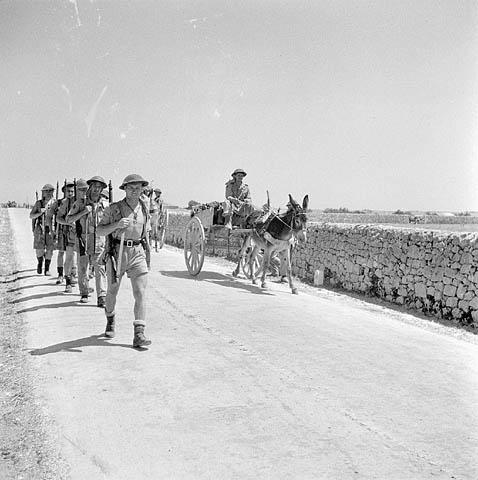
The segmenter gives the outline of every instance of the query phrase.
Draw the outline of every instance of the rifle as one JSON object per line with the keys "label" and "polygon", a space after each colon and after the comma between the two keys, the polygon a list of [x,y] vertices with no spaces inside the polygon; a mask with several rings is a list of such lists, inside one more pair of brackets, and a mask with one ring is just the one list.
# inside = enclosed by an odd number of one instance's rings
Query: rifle
{"label": "rifle", "polygon": [[109,199],[109,203],[112,203],[113,201],[113,191],[112,182],[113,181],[109,180],[108,189]]}
{"label": "rifle", "polygon": [[[35,230],[37,220],[36,218],[31,220],[32,224],[32,232],[36,231]],[[35,192],[36,196],[36,203],[38,203],[38,191]]]}
{"label": "rifle", "polygon": [[56,205],[54,219],[52,219],[52,228],[54,225],[54,235],[58,241],[59,227],[57,220],[57,216],[59,205],[58,206],[59,194],[59,183],[57,179],[56,188]]}

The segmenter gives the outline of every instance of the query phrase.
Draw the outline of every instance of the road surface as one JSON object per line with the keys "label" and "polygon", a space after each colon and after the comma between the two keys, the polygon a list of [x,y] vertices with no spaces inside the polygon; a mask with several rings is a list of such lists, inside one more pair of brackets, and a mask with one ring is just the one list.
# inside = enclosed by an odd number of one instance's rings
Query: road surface
{"label": "road surface", "polygon": [[446,328],[426,328],[428,321],[326,290],[300,287],[301,293],[294,297],[283,284],[270,283],[267,292],[229,274],[232,268],[223,260],[207,259],[198,278],[188,276],[181,252],[168,246],[154,255],[149,276],[147,334],[154,343],[145,351],[132,350],[132,293],[127,280],[122,283],[117,311],[117,336],[111,340],[104,339],[105,314],[92,303],[80,305],[78,294],[64,294],[53,277],[38,276],[27,210],[9,209],[18,255],[18,309],[26,316],[27,346],[40,381],[36,388],[44,403],[46,412],[54,421],[62,455],[70,466],[72,479],[346,479],[478,479],[478,342],[447,333]]}

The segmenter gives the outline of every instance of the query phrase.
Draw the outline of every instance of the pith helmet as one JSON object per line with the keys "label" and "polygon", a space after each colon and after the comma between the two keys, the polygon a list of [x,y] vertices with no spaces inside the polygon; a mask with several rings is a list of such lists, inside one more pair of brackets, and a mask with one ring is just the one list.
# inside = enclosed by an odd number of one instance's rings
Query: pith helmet
{"label": "pith helmet", "polygon": [[53,185],[49,184],[45,184],[42,188],[41,191],[51,191],[55,190],[55,187]]}
{"label": "pith helmet", "polygon": [[94,176],[88,180],[87,181],[88,186],[90,186],[92,182],[98,182],[102,184],[103,188],[107,188],[107,184],[104,179],[100,176]]}
{"label": "pith helmet", "polygon": [[64,193],[66,188],[69,187],[74,187],[74,182],[70,181],[66,181],[64,185],[62,187],[62,192]]}
{"label": "pith helmet", "polygon": [[105,199],[109,199],[109,191],[106,187],[105,189],[103,189],[100,195],[101,196],[105,198]]}
{"label": "pith helmet", "polygon": [[122,185],[119,186],[120,189],[124,190],[124,189],[127,184],[136,183],[142,183],[143,188],[144,187],[146,186],[150,183],[144,179],[141,175],[137,174],[130,174],[124,178]]}
{"label": "pith helmet", "polygon": [[245,176],[248,174],[242,169],[239,168],[235,170],[234,171],[231,175],[231,176],[235,176],[237,174],[243,174]]}
{"label": "pith helmet", "polygon": [[154,191],[156,193],[160,193],[158,194],[162,193],[161,189],[159,188],[155,188]]}
{"label": "pith helmet", "polygon": [[76,180],[76,188],[79,189],[88,189],[88,185],[86,181],[84,179],[80,178],[81,179]]}

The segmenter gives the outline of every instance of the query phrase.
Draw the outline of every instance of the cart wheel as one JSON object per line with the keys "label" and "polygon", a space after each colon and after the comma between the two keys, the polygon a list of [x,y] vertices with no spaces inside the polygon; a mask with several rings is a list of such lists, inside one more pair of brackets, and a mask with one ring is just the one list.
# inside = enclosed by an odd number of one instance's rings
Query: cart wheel
{"label": "cart wheel", "polygon": [[249,279],[257,278],[262,272],[263,268],[263,254],[262,250],[257,251],[254,260],[252,264],[252,272],[250,266],[250,258],[253,251],[253,247],[248,247],[246,253],[242,259],[241,264],[242,269],[245,276]]}
{"label": "cart wheel", "polygon": [[205,250],[205,235],[203,226],[201,222],[197,217],[192,217],[186,227],[184,242],[184,255],[187,268],[190,274],[194,276],[200,272],[204,262]]}

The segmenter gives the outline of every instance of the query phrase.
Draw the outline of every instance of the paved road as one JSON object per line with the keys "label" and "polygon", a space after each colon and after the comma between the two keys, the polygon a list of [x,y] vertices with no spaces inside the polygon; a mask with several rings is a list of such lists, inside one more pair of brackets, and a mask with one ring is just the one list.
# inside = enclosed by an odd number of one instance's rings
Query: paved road
{"label": "paved road", "polygon": [[150,279],[148,333],[154,343],[148,351],[132,350],[132,316],[131,287],[124,281],[118,308],[118,336],[112,340],[103,339],[104,314],[92,304],[79,305],[77,295],[67,295],[54,285],[54,279],[38,276],[32,271],[35,261],[26,210],[10,209],[21,272],[19,308],[24,312],[28,328],[27,344],[41,379],[38,390],[44,399],[48,414],[54,418],[62,451],[70,465],[73,479],[428,479],[478,479],[478,344],[421,326],[425,321],[410,322],[411,316],[328,291],[308,289],[293,297],[284,286],[272,283],[268,292],[231,277],[225,261],[207,260],[198,280],[187,276],[181,252],[168,247],[154,255]]}

